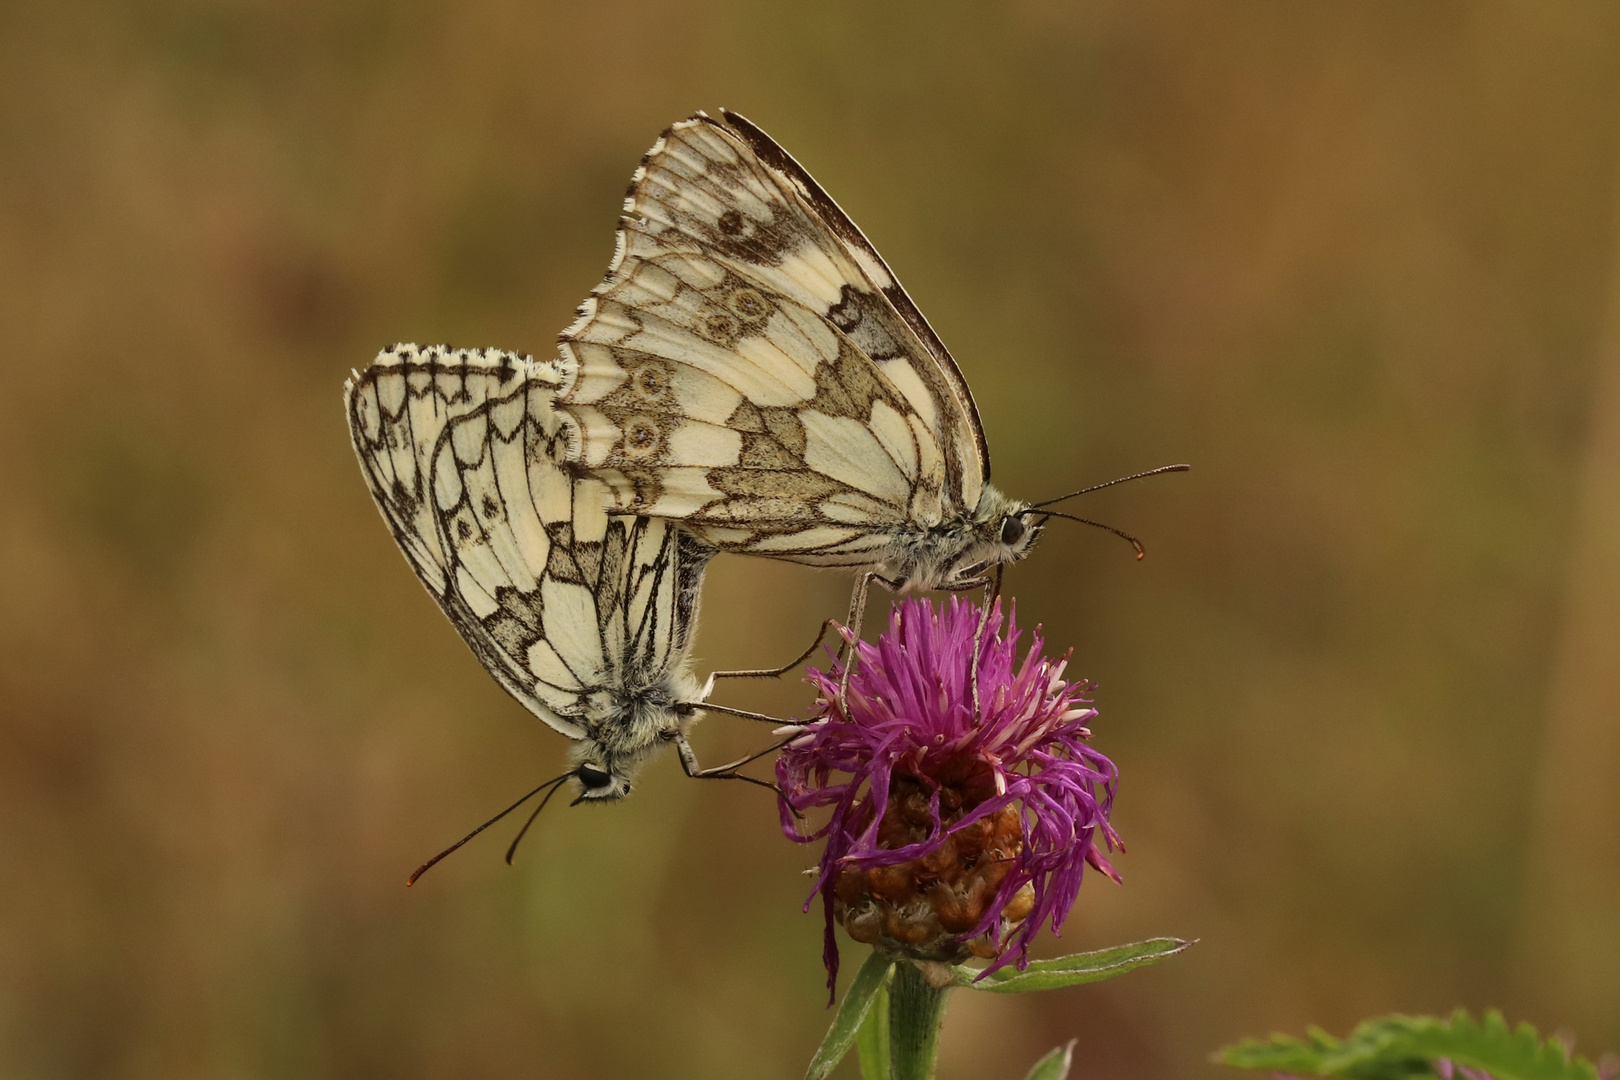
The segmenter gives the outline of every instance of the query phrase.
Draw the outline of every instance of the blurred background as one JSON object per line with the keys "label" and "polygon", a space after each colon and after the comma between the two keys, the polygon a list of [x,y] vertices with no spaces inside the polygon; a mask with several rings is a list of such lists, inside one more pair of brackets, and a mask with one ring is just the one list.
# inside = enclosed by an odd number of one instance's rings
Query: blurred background
{"label": "blurred background", "polygon": [[[10,1077],[797,1077],[826,1026],[817,916],[799,913],[813,852],[782,840],[768,795],[744,785],[691,785],[665,757],[621,806],[549,810],[509,870],[502,826],[405,890],[414,866],[559,767],[566,748],[487,677],[416,582],[366,497],[339,408],[342,379],[396,339],[545,351],[606,264],[625,180],[661,128],[699,108],[741,110],[794,152],[870,234],[958,357],[978,396],[1002,488],[1031,500],[1174,460],[1196,470],[1088,496],[1082,511],[1143,536],[1147,561],[1104,532],[1056,523],[1007,588],[1100,688],[1096,743],[1121,766],[1122,888],[1092,877],[1054,953],[1164,933],[1202,940],[1189,954],[1113,983],[1023,998],[956,995],[941,1078],[1016,1078],[1051,1045],[1079,1036],[1078,1078],[1214,1077],[1207,1052],[1243,1034],[1346,1027],[1369,1013],[1499,1007],[1597,1051],[1620,1047],[1620,14],[1610,3],[1293,4],[1281,0],[862,4],[63,1],[0,7],[0,574],[0,1074]],[[846,601],[845,577],[728,556],[712,567],[697,650],[699,671],[780,662]],[[809,696],[794,681],[734,689],[726,700],[791,715]],[[758,731],[712,716],[697,733],[707,759],[757,746]]]}

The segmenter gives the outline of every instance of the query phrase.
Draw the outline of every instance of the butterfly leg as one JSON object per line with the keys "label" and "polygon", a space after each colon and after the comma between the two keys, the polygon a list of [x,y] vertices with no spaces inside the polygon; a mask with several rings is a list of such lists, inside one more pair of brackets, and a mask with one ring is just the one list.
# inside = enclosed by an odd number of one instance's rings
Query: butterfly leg
{"label": "butterfly leg", "polygon": [[[719,712],[751,720],[773,724],[779,727],[793,722],[765,714],[721,705],[708,701],[705,696],[703,700],[690,704],[690,708],[694,710],[700,709]],[[718,677],[719,673],[712,677]]]}
{"label": "butterfly leg", "polygon": [[849,681],[858,660],[858,649],[854,648],[860,637],[870,584],[875,579],[893,590],[898,583],[891,582],[875,572],[865,572],[859,576],[852,594],[849,612],[845,625],[849,635],[840,654],[845,660],[840,679],[837,700],[839,711],[847,716],[846,700]]}
{"label": "butterfly leg", "polygon": [[711,681],[723,678],[744,677],[755,678],[778,677],[798,667],[810,659],[828,634],[837,624],[835,619],[828,619],[823,623],[817,636],[808,648],[798,657],[787,664],[777,668],[716,672],[711,675]]}
{"label": "butterfly leg", "polygon": [[986,579],[980,583],[986,587],[978,625],[975,630],[970,671],[970,679],[974,718],[980,717],[980,699],[978,678],[983,637],[993,608],[999,597],[1002,585],[1003,566],[998,563],[993,579]]}
{"label": "butterfly leg", "polygon": [[737,760],[726,765],[706,768],[701,767],[694,751],[684,736],[678,736],[675,741],[683,769],[689,777],[697,779],[732,779],[745,781],[763,787],[780,794],[780,790],[774,783],[738,773],[738,769],[785,746],[792,736],[753,754]]}

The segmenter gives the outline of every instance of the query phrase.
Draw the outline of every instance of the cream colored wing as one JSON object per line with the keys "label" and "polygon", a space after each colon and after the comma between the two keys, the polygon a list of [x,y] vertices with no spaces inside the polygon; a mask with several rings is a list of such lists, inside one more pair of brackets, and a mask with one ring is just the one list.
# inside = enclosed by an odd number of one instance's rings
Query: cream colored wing
{"label": "cream colored wing", "polygon": [[[419,350],[407,345],[388,350],[346,384],[345,396],[352,437],[369,488],[393,536],[421,580],[474,653],[509,693],[551,726],[574,739],[586,736],[579,723],[580,687],[600,675],[602,659],[591,596],[548,573],[555,557],[562,564],[576,532],[574,487],[557,462],[562,455],[560,425],[549,403],[559,381],[555,366],[497,351]],[[581,501],[588,527],[604,532],[607,520],[596,498]],[[564,533],[565,552],[554,552],[553,532]],[[570,653],[572,667],[558,657],[557,648]]]}
{"label": "cream colored wing", "polygon": [[695,625],[703,572],[714,550],[665,520],[615,515],[610,520],[602,548],[596,595],[603,643],[611,678],[621,698],[632,698],[644,691],[674,685],[684,668]]}
{"label": "cream colored wing", "polygon": [[610,271],[560,341],[564,385],[556,404],[571,428],[570,457],[612,487],[617,510],[675,518],[720,547],[818,563],[870,564],[898,530],[971,514],[988,477],[988,456],[971,396],[954,362],[866,238],[790,156],[753,125],[729,112],[719,122],[700,113],[666,131],[635,172]]}
{"label": "cream colored wing", "polygon": [[702,573],[713,550],[662,520],[607,515],[607,493],[596,480],[571,478],[562,466],[565,434],[549,403],[561,380],[555,366],[495,351],[457,351],[400,346],[386,352],[345,386],[351,432],[371,493],[407,559],[473,652],[515,698],[563,734],[623,745],[631,733],[608,731],[616,705],[652,688],[668,687],[684,662],[694,624]]}

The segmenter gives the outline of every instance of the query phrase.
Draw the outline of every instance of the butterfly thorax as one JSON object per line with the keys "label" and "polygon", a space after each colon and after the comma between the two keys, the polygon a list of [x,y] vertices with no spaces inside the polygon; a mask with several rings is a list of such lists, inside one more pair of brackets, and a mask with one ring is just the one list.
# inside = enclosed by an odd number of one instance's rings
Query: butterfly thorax
{"label": "butterfly thorax", "polygon": [[582,785],[582,797],[592,800],[616,800],[629,794],[636,771],[654,751],[685,733],[700,713],[688,706],[702,694],[699,686],[689,673],[679,672],[642,684],[605,690],[594,696],[591,709],[581,719],[588,737],[575,745],[572,758],[577,770],[581,765],[607,775],[609,782],[598,786]]}
{"label": "butterfly thorax", "polygon": [[1040,528],[1026,521],[1027,504],[1007,497],[987,484],[974,511],[924,527],[897,531],[879,573],[889,581],[897,581],[901,591],[962,587],[979,581],[988,569],[1023,558],[1032,547]]}

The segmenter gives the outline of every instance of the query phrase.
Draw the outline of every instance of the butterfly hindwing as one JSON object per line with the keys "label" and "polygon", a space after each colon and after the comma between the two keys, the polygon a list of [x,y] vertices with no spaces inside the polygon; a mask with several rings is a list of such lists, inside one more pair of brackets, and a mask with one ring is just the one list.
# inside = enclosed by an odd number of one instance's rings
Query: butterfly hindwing
{"label": "butterfly hindwing", "polygon": [[[636,739],[611,729],[616,703],[683,673],[702,573],[710,551],[662,520],[608,515],[606,490],[595,479],[570,477],[563,465],[567,436],[550,403],[562,380],[556,366],[493,351],[418,350],[403,345],[384,353],[346,388],[351,432],[371,493],[407,559],[473,652],[513,696],[565,736],[619,745]],[[624,747],[632,756],[644,747]]]}
{"label": "butterfly hindwing", "polygon": [[[373,498],[408,561],[467,644],[505,689],[551,726],[575,739],[585,732],[557,710],[568,703],[540,692],[545,683],[535,675],[529,646],[540,633],[540,584],[551,546],[536,504],[567,515],[573,502],[566,484],[544,484],[546,476],[566,478],[549,457],[560,426],[549,405],[555,370],[500,353],[466,353],[402,346],[385,352],[345,387],[351,434]],[[509,505],[496,470],[509,479],[514,466],[539,473],[542,484],[508,483],[511,501],[520,505],[518,491],[528,498],[527,512]],[[547,393],[532,395],[536,415],[528,415],[531,381]],[[522,464],[534,457],[535,469]]]}
{"label": "butterfly hindwing", "polygon": [[820,563],[869,564],[897,529],[972,512],[987,475],[988,462],[972,401],[955,365],[869,242],[797,164],[758,129],[729,113],[722,123],[701,114],[670,128],[647,155],[632,182],[614,263],[561,341],[564,388],[557,406],[575,428],[570,454],[612,488],[618,509],[675,518],[720,547]]}

